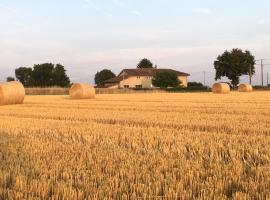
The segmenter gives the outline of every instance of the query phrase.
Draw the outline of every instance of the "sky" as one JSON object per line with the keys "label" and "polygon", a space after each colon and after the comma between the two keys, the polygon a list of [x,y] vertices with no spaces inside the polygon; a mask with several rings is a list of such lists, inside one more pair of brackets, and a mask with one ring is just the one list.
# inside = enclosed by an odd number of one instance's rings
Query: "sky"
{"label": "sky", "polygon": [[[14,76],[14,69],[21,66],[31,67],[35,64],[47,62],[60,63],[66,67],[68,74],[73,82],[88,82],[93,83],[93,78],[96,72],[106,68],[110,69],[117,74],[124,68],[135,68],[139,61],[144,57],[148,58],[159,67],[166,68],[171,68],[191,74],[190,80],[203,82],[203,71],[206,71],[206,83],[211,84],[214,80],[214,72],[213,63],[217,56],[233,48],[249,49],[257,59],[269,58],[265,63],[270,62],[270,0],[228,0],[224,1],[212,0],[0,0],[0,81],[5,81],[7,76]],[[260,83],[260,67],[256,65],[256,75],[253,79],[255,85]],[[270,66],[265,65],[265,74],[270,71]],[[247,80],[244,76],[243,81]]]}

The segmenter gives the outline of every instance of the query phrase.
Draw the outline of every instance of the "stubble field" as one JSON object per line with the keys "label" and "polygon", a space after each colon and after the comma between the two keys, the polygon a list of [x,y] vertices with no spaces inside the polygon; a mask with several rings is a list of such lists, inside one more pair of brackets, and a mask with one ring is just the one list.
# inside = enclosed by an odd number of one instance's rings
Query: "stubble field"
{"label": "stubble field", "polygon": [[98,95],[92,100],[71,100],[66,96],[27,96],[23,105],[0,106],[0,199],[121,199],[125,200],[146,199],[270,199],[270,92],[239,93],[235,92],[228,95],[215,95],[210,93],[184,94],[142,94]]}

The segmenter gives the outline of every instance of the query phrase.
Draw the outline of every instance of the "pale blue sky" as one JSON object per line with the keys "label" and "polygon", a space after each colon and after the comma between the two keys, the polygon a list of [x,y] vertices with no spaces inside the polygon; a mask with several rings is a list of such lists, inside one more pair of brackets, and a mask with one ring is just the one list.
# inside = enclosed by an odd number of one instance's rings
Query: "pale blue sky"
{"label": "pale blue sky", "polygon": [[[201,71],[206,70],[212,80],[214,59],[225,50],[235,47],[251,50],[257,58],[270,58],[270,0],[228,0],[224,1],[212,0],[74,0],[0,0],[0,81],[5,79],[9,75],[13,75],[15,67],[24,66],[31,66],[35,63],[51,62],[64,64],[68,68],[68,73],[73,81],[90,81],[97,70],[107,67],[117,73],[123,68],[130,68],[135,67],[139,60],[144,57],[151,59],[154,63],[161,67],[172,67],[192,74],[191,79],[202,81]],[[270,72],[270,66],[265,70]],[[255,82],[259,78],[254,77]]]}

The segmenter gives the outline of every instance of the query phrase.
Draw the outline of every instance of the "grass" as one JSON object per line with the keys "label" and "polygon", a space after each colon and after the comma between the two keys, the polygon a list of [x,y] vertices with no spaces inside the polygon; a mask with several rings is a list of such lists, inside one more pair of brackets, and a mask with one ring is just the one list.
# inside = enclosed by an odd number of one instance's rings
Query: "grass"
{"label": "grass", "polygon": [[270,120],[269,116],[270,108],[270,92],[241,93],[233,92],[228,95],[216,95],[209,93],[185,93],[97,95],[95,100],[71,100],[66,96],[27,96],[24,105],[6,106],[1,107],[0,134],[0,199],[166,199],[270,199],[270,148]]}

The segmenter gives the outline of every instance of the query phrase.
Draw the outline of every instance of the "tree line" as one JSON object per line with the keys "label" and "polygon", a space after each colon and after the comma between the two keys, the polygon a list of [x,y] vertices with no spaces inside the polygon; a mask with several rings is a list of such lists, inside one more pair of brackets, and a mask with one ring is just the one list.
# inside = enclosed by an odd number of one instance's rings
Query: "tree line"
{"label": "tree line", "polygon": [[[15,70],[15,75],[16,79],[22,83],[25,87],[51,87],[53,86],[66,87],[70,86],[70,80],[66,73],[65,67],[64,66],[60,64],[45,63],[43,64],[36,64],[32,67],[34,68],[28,67],[20,67],[16,69]],[[8,76],[7,81],[13,81],[14,79],[15,78],[9,77]]]}
{"label": "tree line", "polygon": [[[243,51],[237,48],[230,51],[226,50],[223,54],[218,56],[214,63],[214,68],[216,72],[215,77],[216,80],[221,80],[223,77],[227,77],[230,81],[231,86],[236,88],[239,83],[240,76],[245,75],[253,76],[255,72],[255,58],[249,50]],[[15,70],[16,79],[20,81],[25,87],[49,87],[53,86],[66,87],[70,86],[70,80],[66,73],[64,66],[60,64],[45,63],[43,64],[37,64],[32,67],[34,68],[26,67],[20,67]],[[157,73],[153,79],[153,85],[157,87],[178,87],[180,83],[179,80],[174,72],[165,71]],[[110,69],[105,69],[100,71],[95,74],[95,83],[98,87],[105,81],[112,78],[117,77]],[[138,63],[137,68],[157,68],[149,59],[145,58]],[[12,77],[8,77],[6,81],[11,81],[16,80]]]}

